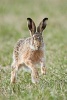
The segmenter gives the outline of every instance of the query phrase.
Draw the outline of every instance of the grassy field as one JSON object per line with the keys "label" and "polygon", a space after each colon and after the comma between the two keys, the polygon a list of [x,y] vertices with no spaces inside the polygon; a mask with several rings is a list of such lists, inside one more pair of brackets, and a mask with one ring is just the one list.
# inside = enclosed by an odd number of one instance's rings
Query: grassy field
{"label": "grassy field", "polygon": [[[0,100],[41,100],[67,100],[67,0],[26,0],[0,0]],[[41,20],[45,17],[48,17],[48,24],[46,29],[43,33],[44,40],[46,44],[46,59],[47,73],[45,76],[41,75],[40,76],[40,82],[37,84],[36,85],[31,83],[30,75],[29,73],[25,73],[21,71],[18,74],[18,79],[16,84],[15,85],[11,85],[10,82],[11,64],[12,60],[12,56],[13,48],[18,39],[21,38],[27,37],[29,36],[29,32],[27,26],[27,22],[26,18],[29,17],[31,17],[36,23],[37,26]],[[40,73],[40,68],[39,71]]]}

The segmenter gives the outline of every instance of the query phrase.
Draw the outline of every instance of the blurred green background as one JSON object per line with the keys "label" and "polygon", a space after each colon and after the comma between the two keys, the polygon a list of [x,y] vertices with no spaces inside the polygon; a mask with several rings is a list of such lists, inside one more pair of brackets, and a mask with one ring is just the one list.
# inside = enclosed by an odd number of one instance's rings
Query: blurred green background
{"label": "blurred green background", "polygon": [[[1,98],[0,100],[35,100],[67,100],[67,77],[67,36],[67,0],[26,0],[0,0],[0,98]],[[48,23],[47,27],[43,33],[44,40],[46,45],[46,57],[47,75],[45,76],[40,76],[40,82],[36,85],[32,84],[30,79],[30,75],[29,73],[25,73],[21,71],[21,73],[19,73],[18,78],[16,85],[13,85],[13,87],[10,83],[10,73],[11,69],[10,67],[12,60],[12,56],[13,48],[19,38],[24,38],[30,36],[27,26],[27,17],[31,17],[37,25],[39,24],[41,20],[45,17],[48,17]],[[15,93],[12,92],[13,90],[14,87]],[[40,73],[40,70],[39,71]]]}

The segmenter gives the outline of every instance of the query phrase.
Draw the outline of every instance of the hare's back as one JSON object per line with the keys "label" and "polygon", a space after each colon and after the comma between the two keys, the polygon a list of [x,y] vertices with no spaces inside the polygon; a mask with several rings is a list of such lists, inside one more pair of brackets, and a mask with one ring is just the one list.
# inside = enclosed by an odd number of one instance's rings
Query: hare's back
{"label": "hare's back", "polygon": [[17,60],[19,57],[20,56],[23,54],[24,54],[25,50],[29,49],[29,46],[31,38],[28,38],[24,39],[20,39],[17,43],[14,48],[14,50],[13,54],[15,59]]}
{"label": "hare's back", "polygon": [[27,39],[20,39],[17,43],[14,49],[14,51],[20,51],[24,49],[25,47],[29,47],[30,41],[32,39],[29,38],[25,38]]}

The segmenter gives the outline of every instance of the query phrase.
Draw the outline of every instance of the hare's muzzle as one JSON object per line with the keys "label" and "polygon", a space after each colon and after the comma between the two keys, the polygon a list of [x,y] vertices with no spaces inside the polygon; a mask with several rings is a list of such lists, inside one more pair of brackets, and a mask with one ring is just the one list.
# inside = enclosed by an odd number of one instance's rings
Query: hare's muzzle
{"label": "hare's muzzle", "polygon": [[39,50],[41,46],[41,42],[37,41],[36,41],[34,45],[35,45],[35,49],[38,50]]}
{"label": "hare's muzzle", "polygon": [[40,48],[40,46],[38,46],[37,45],[36,50],[39,50]]}

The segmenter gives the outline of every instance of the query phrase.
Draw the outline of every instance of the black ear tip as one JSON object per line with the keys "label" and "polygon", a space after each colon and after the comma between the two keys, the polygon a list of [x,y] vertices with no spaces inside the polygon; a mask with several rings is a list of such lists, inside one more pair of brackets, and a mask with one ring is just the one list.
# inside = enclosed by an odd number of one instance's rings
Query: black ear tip
{"label": "black ear tip", "polygon": [[32,19],[30,18],[28,18],[26,19],[32,21]]}
{"label": "black ear tip", "polygon": [[30,18],[27,18],[28,21]]}
{"label": "black ear tip", "polygon": [[48,18],[45,18],[45,20],[48,20]]}
{"label": "black ear tip", "polygon": [[48,20],[47,16],[46,18],[43,19],[43,21]]}

